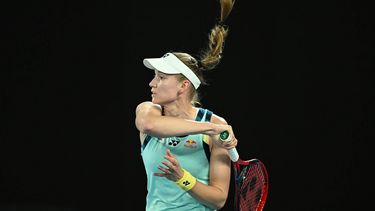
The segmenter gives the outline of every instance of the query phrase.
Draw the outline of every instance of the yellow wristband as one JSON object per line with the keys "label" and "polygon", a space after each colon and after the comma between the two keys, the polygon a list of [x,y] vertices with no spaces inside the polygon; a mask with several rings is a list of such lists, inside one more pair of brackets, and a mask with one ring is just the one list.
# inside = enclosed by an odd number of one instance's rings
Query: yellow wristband
{"label": "yellow wristband", "polygon": [[189,173],[191,172],[189,172],[184,169],[183,168],[184,173],[182,178],[181,178],[177,181],[176,182],[177,185],[183,189],[183,190],[188,191],[193,188],[196,183],[196,178]]}

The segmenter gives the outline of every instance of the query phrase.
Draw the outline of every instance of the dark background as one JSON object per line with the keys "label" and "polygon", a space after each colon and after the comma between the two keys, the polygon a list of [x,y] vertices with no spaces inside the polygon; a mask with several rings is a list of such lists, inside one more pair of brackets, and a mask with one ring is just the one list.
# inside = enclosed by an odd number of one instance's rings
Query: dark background
{"label": "dark background", "polygon": [[[46,2],[38,1],[3,3],[1,9],[2,64],[1,73],[0,194],[0,210],[145,210],[146,180],[140,153],[138,132],[134,125],[135,108],[138,103],[151,99],[148,84],[153,74],[141,64],[144,57],[159,57],[169,50],[180,50],[195,54],[206,45],[207,35],[219,16],[219,5],[217,1],[200,0],[182,1],[124,1],[120,2],[100,1],[52,1]],[[252,1],[238,0],[227,22],[230,28],[221,65],[206,77],[210,85],[201,88],[202,104],[227,120],[233,127],[239,140],[238,150],[243,159],[259,158],[267,165],[270,178],[270,188],[265,210],[362,210],[370,205],[371,183],[370,142],[374,140],[374,94],[373,90],[374,52],[374,34],[373,12],[370,6],[359,1]],[[224,210],[232,210],[233,193],[231,192]]]}

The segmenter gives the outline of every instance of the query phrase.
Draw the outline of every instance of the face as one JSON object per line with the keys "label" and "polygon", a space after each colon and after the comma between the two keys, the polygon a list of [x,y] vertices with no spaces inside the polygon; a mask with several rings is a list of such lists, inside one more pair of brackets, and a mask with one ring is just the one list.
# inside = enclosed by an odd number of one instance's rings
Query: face
{"label": "face", "polygon": [[154,77],[149,84],[151,88],[152,96],[152,102],[158,104],[162,105],[165,104],[175,101],[177,99],[180,88],[181,90],[182,83],[177,79],[179,79],[179,75],[175,75],[167,74],[157,71],[155,71],[155,73]]}

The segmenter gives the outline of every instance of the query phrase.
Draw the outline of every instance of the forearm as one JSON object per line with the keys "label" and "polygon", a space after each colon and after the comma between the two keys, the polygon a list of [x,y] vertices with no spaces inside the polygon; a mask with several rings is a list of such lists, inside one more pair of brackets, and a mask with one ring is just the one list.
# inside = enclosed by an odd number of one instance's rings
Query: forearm
{"label": "forearm", "polygon": [[[211,152],[210,165],[209,178],[209,182],[207,185],[199,182],[192,175],[189,180],[189,176],[185,176],[185,171],[181,179],[178,180],[177,184],[181,187],[181,182],[186,181],[193,181],[189,184],[193,184],[193,185],[188,191],[190,195],[199,201],[203,204],[217,210],[221,209],[225,205],[228,195],[230,185],[231,169],[231,163],[229,159],[227,150],[223,148],[219,148],[218,146],[214,146]],[[191,175],[189,172],[187,175]],[[182,188],[184,189],[183,183]],[[194,179],[196,183],[194,183]]]}
{"label": "forearm", "polygon": [[213,186],[206,185],[197,181],[197,182],[194,187],[190,190],[189,189],[189,194],[202,203],[211,208],[219,210],[220,209],[225,205],[227,199],[228,193],[225,191],[217,187]]}
{"label": "forearm", "polygon": [[164,137],[177,136],[181,136],[185,135],[201,133],[206,134],[212,134],[215,128],[213,123],[207,122],[199,122],[178,118],[173,117],[152,115],[147,115],[149,116],[139,117],[137,126],[139,125],[138,129],[142,132],[150,135],[162,138]]}
{"label": "forearm", "polygon": [[211,153],[210,163],[209,184],[207,185],[197,182],[195,186],[189,192],[191,195],[202,203],[208,206],[218,210],[224,206],[227,199],[230,185],[231,171],[231,162],[228,156],[228,153],[226,149],[217,146],[213,146]]}
{"label": "forearm", "polygon": [[209,135],[213,134],[217,134],[224,130],[223,126],[209,122],[199,122],[180,118],[168,116],[163,116],[161,112],[161,108],[154,104],[146,102],[147,103],[142,103],[137,107],[136,114],[136,120],[135,122],[137,127],[140,132],[161,138],[166,137],[175,136],[179,136],[202,133]]}

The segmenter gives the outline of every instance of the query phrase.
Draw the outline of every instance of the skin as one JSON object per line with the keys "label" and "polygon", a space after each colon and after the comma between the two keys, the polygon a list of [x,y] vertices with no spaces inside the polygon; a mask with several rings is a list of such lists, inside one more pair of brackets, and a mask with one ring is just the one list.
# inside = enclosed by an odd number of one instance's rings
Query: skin
{"label": "skin", "polygon": [[[214,209],[221,209],[224,205],[227,199],[230,185],[231,167],[231,163],[227,150],[236,146],[237,142],[232,129],[223,118],[215,114],[211,117],[211,122],[198,122],[194,121],[195,116],[198,108],[195,107],[190,103],[189,90],[193,86],[189,80],[181,80],[180,75],[169,75],[155,70],[155,75],[149,84],[151,88],[152,97],[152,101],[143,102],[138,105],[136,109],[136,118],[135,123],[137,128],[140,132],[140,142],[143,143],[146,134],[162,138],[164,137],[179,136],[193,134],[204,134],[209,135],[211,155],[210,160],[210,172],[208,185],[201,183],[198,180],[194,187],[187,192],[202,203]],[[160,171],[153,176],[165,177],[172,181],[178,181],[183,175],[183,171],[176,157],[168,149],[165,153],[164,160],[158,167]],[[225,130],[229,131],[230,135],[229,141],[223,142],[218,139],[220,133]],[[162,115],[162,107],[164,107],[164,115]]]}

